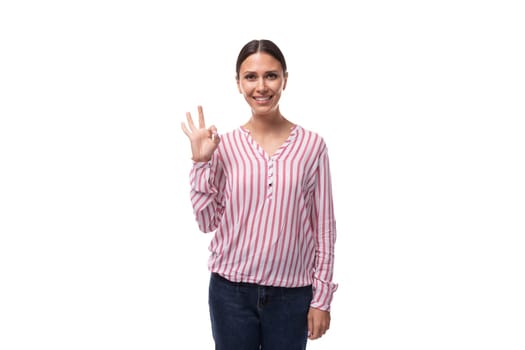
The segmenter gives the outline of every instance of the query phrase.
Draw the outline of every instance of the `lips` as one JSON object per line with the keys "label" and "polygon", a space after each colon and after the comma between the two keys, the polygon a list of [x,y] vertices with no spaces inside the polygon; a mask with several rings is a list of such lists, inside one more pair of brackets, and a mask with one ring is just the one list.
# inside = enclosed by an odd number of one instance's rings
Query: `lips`
{"label": "lips", "polygon": [[273,96],[254,96],[253,99],[258,102],[263,102],[270,101],[272,97]]}

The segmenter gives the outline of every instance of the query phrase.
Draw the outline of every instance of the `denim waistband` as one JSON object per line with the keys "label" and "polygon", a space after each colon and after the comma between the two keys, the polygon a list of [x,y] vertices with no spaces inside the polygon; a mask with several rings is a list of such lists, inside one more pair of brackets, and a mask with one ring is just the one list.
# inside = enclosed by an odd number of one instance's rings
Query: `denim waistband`
{"label": "denim waistband", "polygon": [[211,273],[212,277],[213,278],[233,286],[237,286],[250,287],[257,288],[262,287],[280,289],[286,289],[295,290],[311,288],[312,286],[310,285],[298,287],[283,287],[281,286],[263,285],[255,283],[243,282],[237,282],[231,281],[218,273],[214,272]]}

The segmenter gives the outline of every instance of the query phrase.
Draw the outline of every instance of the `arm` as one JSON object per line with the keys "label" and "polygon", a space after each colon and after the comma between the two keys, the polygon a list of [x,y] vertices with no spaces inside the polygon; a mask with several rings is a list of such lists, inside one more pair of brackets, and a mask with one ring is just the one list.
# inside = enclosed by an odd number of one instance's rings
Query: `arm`
{"label": "arm", "polygon": [[337,284],[332,282],[334,261],[334,246],[336,238],[336,225],[333,205],[332,188],[329,161],[326,146],[321,153],[318,166],[316,187],[314,191],[314,201],[311,216],[315,237],[315,255],[314,278],[313,285],[314,293],[311,306],[323,310],[329,311],[333,295],[337,288]]}
{"label": "arm", "polygon": [[217,228],[224,212],[224,206],[222,202],[223,195],[223,191],[225,184],[225,178],[217,160],[214,156],[211,162],[195,162],[190,173],[190,179],[191,191],[190,195],[194,213],[199,229],[203,232],[211,232]]}
{"label": "arm", "polygon": [[217,133],[217,129],[213,126],[206,129],[202,106],[198,106],[198,128],[194,123],[190,113],[186,113],[187,124],[181,123],[182,130],[190,140],[192,155],[192,160],[195,161],[190,174],[191,194],[191,200],[196,218],[200,229],[204,232],[209,232],[217,228],[219,222],[223,212],[223,207],[221,203],[222,195],[222,190],[224,182],[218,159],[215,151],[220,143],[220,139]]}
{"label": "arm", "polygon": [[313,296],[308,315],[308,326],[310,339],[316,339],[320,337],[328,330],[330,323],[330,307],[333,295],[337,288],[337,284],[332,282],[334,261],[334,246],[336,238],[336,227],[333,204],[331,177],[328,154],[326,146],[324,146],[320,156],[316,175],[317,177],[311,216],[315,237],[315,260],[313,282]]}

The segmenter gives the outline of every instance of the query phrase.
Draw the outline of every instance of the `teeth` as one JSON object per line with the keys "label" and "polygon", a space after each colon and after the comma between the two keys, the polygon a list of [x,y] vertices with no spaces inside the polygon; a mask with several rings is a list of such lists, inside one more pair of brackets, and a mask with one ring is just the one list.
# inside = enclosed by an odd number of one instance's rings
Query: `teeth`
{"label": "teeth", "polygon": [[254,99],[258,101],[270,100],[270,97],[255,97]]}

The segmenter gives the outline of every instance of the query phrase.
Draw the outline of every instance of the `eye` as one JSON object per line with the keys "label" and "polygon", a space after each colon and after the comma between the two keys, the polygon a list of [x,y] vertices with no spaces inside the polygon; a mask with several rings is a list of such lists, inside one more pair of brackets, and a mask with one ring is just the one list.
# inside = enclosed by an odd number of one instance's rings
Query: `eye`
{"label": "eye", "polygon": [[245,75],[245,79],[249,81],[252,81],[257,79],[256,75],[252,73],[248,73],[250,74]]}
{"label": "eye", "polygon": [[272,72],[270,73],[269,73],[266,75],[267,79],[272,80],[274,80],[278,78],[278,75],[276,73]]}

